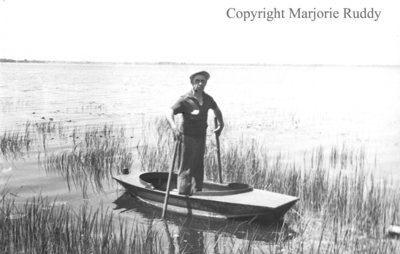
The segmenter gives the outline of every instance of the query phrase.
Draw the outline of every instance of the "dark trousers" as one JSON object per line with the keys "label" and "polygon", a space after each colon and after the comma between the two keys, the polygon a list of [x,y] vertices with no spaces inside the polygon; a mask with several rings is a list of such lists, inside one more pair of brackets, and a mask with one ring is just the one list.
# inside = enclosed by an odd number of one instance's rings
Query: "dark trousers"
{"label": "dark trousers", "polygon": [[204,157],[206,137],[193,137],[184,135],[182,145],[182,158],[179,169],[178,174],[178,190],[179,194],[190,195],[197,191],[201,191],[202,189],[204,177]]}

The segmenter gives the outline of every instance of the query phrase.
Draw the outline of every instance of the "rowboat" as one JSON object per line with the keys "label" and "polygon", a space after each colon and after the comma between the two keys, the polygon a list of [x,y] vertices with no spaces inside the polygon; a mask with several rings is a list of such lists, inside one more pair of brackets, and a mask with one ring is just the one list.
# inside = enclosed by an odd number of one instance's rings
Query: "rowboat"
{"label": "rowboat", "polygon": [[[166,220],[168,224],[178,226],[173,230],[176,234],[183,235],[185,231],[190,231],[190,235],[202,232],[218,232],[223,233],[224,236],[229,236],[238,239],[249,239],[249,235],[253,241],[262,241],[266,243],[276,243],[276,239],[289,240],[297,234],[291,227],[290,224],[286,223],[282,220],[277,220],[268,222],[256,220],[248,220],[232,219],[228,220],[224,219],[217,219],[183,215],[175,213],[171,213],[167,212]],[[153,221],[159,219],[162,213],[162,210],[156,208],[152,205],[143,202],[137,198],[132,196],[127,192],[125,192],[112,202],[115,204],[114,211],[123,213],[127,212],[129,217],[142,218],[146,221]],[[130,215],[129,215],[131,211],[135,213]]]}
{"label": "rowboat", "polygon": [[[204,182],[202,191],[189,196],[179,194],[176,189],[177,183],[177,175],[173,173],[172,177],[168,205],[168,211],[191,216],[195,216],[219,219],[254,219],[271,221],[281,219],[288,210],[295,204],[298,199],[297,197],[281,194],[264,190],[255,189],[247,184],[239,183],[232,183],[222,184],[210,182]],[[166,192],[168,176],[168,172],[148,172],[146,173],[136,173],[115,176],[114,179],[125,188],[128,193],[149,204],[162,209]]]}

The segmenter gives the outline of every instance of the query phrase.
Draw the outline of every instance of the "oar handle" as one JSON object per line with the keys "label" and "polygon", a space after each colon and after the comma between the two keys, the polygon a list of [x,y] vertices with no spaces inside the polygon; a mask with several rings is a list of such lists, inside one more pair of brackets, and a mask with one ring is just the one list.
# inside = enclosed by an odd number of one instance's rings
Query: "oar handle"
{"label": "oar handle", "polygon": [[170,190],[170,186],[173,170],[175,165],[175,161],[177,156],[178,148],[180,144],[180,141],[176,140],[175,145],[173,159],[172,163],[168,177],[166,192],[165,196],[163,209],[162,216],[163,220],[165,217],[165,216],[167,208],[169,195]]}
{"label": "oar handle", "polygon": [[[220,146],[219,137],[216,132],[215,135],[216,139],[217,153],[218,166],[219,174],[219,179],[220,183],[224,182],[222,180],[222,174],[221,163]],[[215,129],[218,128],[218,121],[216,117],[214,118],[215,128]]]}

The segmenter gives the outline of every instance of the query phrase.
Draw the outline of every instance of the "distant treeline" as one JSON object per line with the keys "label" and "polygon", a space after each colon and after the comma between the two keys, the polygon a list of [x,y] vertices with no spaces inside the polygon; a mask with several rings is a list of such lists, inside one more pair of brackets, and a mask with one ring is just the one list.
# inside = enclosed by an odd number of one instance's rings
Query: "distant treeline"
{"label": "distant treeline", "polygon": [[26,60],[28,59],[20,60],[8,59],[4,58],[0,58],[0,62],[16,63],[44,63],[47,61],[35,60]]}
{"label": "distant treeline", "polygon": [[28,59],[20,60],[10,59],[4,58],[0,58],[0,62],[13,63],[67,63],[86,64],[158,64],[162,65],[185,64],[185,63],[165,62],[150,63],[144,62],[134,62],[136,63],[128,62],[117,62],[87,61],[61,61],[41,60],[26,60]]}
{"label": "distant treeline", "polygon": [[60,61],[54,60],[56,61],[48,60],[26,60],[28,59],[20,60],[10,59],[4,58],[0,58],[0,62],[15,63],[65,63],[88,64],[102,63],[106,64],[109,63],[113,63],[111,62],[101,62],[83,61]]}

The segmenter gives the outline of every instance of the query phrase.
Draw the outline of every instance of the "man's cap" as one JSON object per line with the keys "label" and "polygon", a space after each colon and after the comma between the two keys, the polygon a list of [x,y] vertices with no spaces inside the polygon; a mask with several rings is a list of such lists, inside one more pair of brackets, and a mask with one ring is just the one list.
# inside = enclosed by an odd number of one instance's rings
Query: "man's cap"
{"label": "man's cap", "polygon": [[204,71],[199,71],[201,72],[197,72],[191,75],[190,77],[190,81],[192,81],[195,76],[198,75],[203,75],[206,79],[207,81],[210,77],[210,74],[208,72]]}

